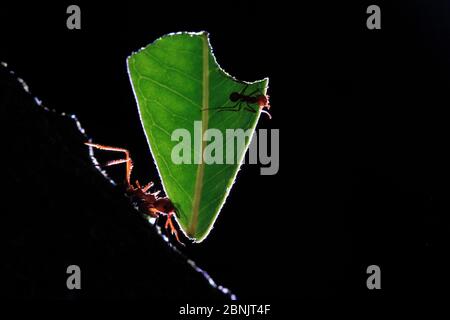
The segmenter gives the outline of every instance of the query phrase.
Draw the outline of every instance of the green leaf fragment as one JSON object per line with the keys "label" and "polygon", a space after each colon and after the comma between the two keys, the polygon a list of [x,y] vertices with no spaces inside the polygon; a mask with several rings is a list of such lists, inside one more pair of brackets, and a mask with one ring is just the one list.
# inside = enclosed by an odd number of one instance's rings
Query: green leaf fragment
{"label": "green leaf fragment", "polygon": [[[218,112],[217,108],[228,107],[235,105],[230,99],[231,92],[241,92],[247,86],[246,92],[258,92],[265,95],[267,89],[268,79],[250,83],[236,80],[221,69],[212,53],[207,33],[182,33],[166,35],[127,58],[128,71],[138,105],[141,121],[160,175],[165,192],[175,205],[180,226],[185,234],[199,242],[205,239],[212,227],[226,199],[240,166],[260,115],[260,110],[257,105],[253,106],[255,114],[246,110]],[[223,134],[223,163],[206,164],[202,155],[211,142],[202,139],[207,129],[218,129]],[[181,141],[172,141],[172,133],[178,129],[184,129],[191,134],[191,163],[175,164],[172,160],[172,151]],[[235,138],[227,135],[227,129],[241,129],[250,133],[245,140],[245,148],[240,148],[234,143],[235,162],[227,164],[225,147]],[[197,149],[194,142],[198,142]]]}

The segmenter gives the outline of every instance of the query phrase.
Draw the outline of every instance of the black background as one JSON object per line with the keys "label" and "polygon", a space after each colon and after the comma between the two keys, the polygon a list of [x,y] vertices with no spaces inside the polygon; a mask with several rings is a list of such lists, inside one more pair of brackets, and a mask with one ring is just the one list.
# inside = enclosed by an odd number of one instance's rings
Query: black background
{"label": "black background", "polygon": [[[124,60],[131,53],[169,32],[207,30],[217,59],[225,70],[239,79],[251,81],[269,76],[272,120],[261,117],[258,128],[280,128],[280,170],[276,176],[261,176],[257,165],[244,165],[211,234],[203,243],[187,247],[184,251],[217,281],[247,301],[270,303],[292,299],[368,299],[442,296],[450,282],[446,276],[449,233],[448,202],[447,110],[449,105],[450,65],[450,4],[446,1],[404,1],[393,3],[375,2],[382,10],[382,30],[366,29],[366,9],[372,2],[300,4],[264,3],[245,1],[159,3],[155,1],[91,4],[85,1],[63,3],[0,5],[0,57],[28,83],[32,92],[47,106],[62,112],[75,113],[88,134],[97,142],[129,148],[135,162],[134,175],[142,181],[153,180],[161,187],[140,123]],[[372,264],[380,265],[382,273],[382,290],[369,292],[366,287],[366,267]],[[66,9],[70,3],[81,6],[82,30],[67,30]],[[110,168],[111,176],[121,180],[123,169]]]}

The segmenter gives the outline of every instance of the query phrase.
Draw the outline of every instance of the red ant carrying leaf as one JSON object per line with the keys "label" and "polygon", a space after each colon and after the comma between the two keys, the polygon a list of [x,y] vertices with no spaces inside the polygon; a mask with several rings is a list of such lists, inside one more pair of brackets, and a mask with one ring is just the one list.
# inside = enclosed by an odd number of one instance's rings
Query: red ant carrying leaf
{"label": "red ant carrying leaf", "polygon": [[125,153],[125,159],[114,160],[107,162],[105,166],[110,166],[125,163],[126,165],[126,177],[125,181],[126,185],[126,193],[130,198],[132,202],[136,204],[140,212],[154,218],[158,218],[162,215],[166,216],[165,229],[171,228],[170,229],[171,234],[174,234],[177,240],[180,244],[184,245],[179,239],[177,231],[171,218],[175,215],[175,208],[171,200],[166,197],[158,197],[159,191],[153,193],[149,192],[150,189],[153,185],[153,181],[143,187],[142,188],[137,179],[134,186],[130,181],[133,163],[128,150],[121,148],[112,147],[98,144],[88,143],[84,143],[87,145],[102,150],[121,152]]}

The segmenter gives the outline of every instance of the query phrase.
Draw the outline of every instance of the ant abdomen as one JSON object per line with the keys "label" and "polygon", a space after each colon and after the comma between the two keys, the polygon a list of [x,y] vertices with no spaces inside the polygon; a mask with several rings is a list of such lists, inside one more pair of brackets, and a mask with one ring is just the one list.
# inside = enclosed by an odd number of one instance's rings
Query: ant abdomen
{"label": "ant abdomen", "polygon": [[229,97],[230,101],[235,102],[239,101],[241,98],[241,94],[240,94],[237,92],[232,92]]}

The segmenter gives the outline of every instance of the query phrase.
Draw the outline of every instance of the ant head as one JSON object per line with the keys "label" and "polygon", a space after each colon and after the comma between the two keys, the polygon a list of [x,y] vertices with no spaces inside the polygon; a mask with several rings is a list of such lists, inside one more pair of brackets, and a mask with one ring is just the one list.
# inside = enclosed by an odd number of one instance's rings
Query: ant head
{"label": "ant head", "polygon": [[232,92],[229,97],[230,101],[234,102],[238,101],[241,97],[241,95],[237,92]]}
{"label": "ant head", "polygon": [[161,198],[157,200],[153,204],[155,208],[156,209],[160,212],[167,213],[174,212],[175,210],[175,208],[173,204],[170,199],[166,198]]}
{"label": "ant head", "polygon": [[269,111],[270,108],[269,97],[268,95],[261,95],[259,96],[258,97],[258,104],[260,108],[266,107]]}

